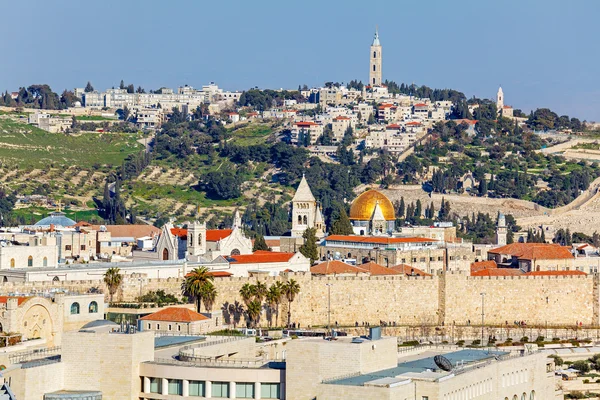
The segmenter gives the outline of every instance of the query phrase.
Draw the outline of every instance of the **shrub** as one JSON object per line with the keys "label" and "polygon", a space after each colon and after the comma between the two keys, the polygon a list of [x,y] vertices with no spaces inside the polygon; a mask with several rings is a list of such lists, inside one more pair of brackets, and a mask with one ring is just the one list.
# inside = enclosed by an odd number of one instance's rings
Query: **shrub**
{"label": "shrub", "polygon": [[584,360],[579,360],[572,363],[571,367],[577,370],[581,373],[586,373],[590,371],[590,367],[588,361]]}
{"label": "shrub", "polygon": [[473,340],[472,344],[475,345],[479,345],[481,344],[481,340],[477,339],[475,340]]}
{"label": "shrub", "polygon": [[543,337],[545,336],[539,336],[536,338],[536,342],[543,342],[545,338]]}
{"label": "shrub", "polygon": [[523,337],[519,340],[524,343],[529,342],[529,338],[526,336]]}
{"label": "shrub", "polygon": [[456,344],[458,346],[462,346],[460,347],[464,346],[465,342],[464,340],[459,340]]}
{"label": "shrub", "polygon": [[590,380],[588,379],[584,379],[583,382],[585,384],[589,384],[590,382]]}
{"label": "shrub", "polygon": [[584,399],[585,397],[585,396],[582,392],[578,391],[573,391],[570,393],[565,395],[565,398],[572,399]]}

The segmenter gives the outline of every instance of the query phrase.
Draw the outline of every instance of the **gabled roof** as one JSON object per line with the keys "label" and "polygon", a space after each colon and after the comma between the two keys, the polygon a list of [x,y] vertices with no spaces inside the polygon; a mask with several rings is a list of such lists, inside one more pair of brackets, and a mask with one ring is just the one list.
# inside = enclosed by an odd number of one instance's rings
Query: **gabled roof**
{"label": "gabled roof", "polygon": [[154,321],[175,322],[182,322],[186,323],[198,321],[208,320],[209,318],[203,315],[191,310],[187,308],[179,307],[169,307],[149,315],[139,318],[142,320]]}
{"label": "gabled roof", "polygon": [[471,275],[472,273],[487,269],[493,269],[497,268],[497,263],[493,260],[486,260],[488,261],[474,262],[471,265]]}
{"label": "gabled roof", "polygon": [[394,266],[390,267],[390,269],[394,270],[408,276],[432,276],[432,274],[427,273],[419,269],[406,264],[401,264]]}
{"label": "gabled roof", "polygon": [[549,260],[558,259],[570,259],[574,258],[568,247],[561,246],[556,244],[538,243],[512,243],[489,251],[487,252],[493,254],[510,255],[525,260],[541,260],[545,259]]}
{"label": "gabled roof", "polygon": [[262,251],[258,250],[252,254],[240,255],[232,255],[225,258],[232,264],[242,264],[265,263],[270,263],[287,262],[296,254],[289,252],[280,252]]}
{"label": "gabled roof", "polygon": [[316,201],[312,193],[304,175],[303,176],[294,196],[292,200],[293,202],[296,201],[300,201],[312,202]]}
{"label": "gabled roof", "polygon": [[367,263],[359,265],[358,267],[367,271],[373,276],[380,275],[398,275],[402,273],[393,269],[382,266],[372,261]]}
{"label": "gabled roof", "polygon": [[422,123],[415,121],[410,122],[406,123],[407,126],[420,126],[421,124]]}
{"label": "gabled roof", "polygon": [[348,274],[368,274],[368,271],[358,267],[350,265],[338,260],[329,260],[331,261],[326,261],[310,268],[310,273],[316,275],[325,275]]}
{"label": "gabled roof", "polygon": [[475,272],[471,272],[471,276],[516,276],[523,275],[523,273],[520,269],[514,268],[494,268],[490,269],[483,269]]}

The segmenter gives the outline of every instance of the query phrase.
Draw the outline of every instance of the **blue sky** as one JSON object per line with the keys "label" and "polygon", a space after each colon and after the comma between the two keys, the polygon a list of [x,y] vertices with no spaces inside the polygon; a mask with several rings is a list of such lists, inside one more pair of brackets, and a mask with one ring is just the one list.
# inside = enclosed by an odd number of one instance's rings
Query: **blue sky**
{"label": "blue sky", "polygon": [[597,23],[600,7],[598,0],[513,0],[491,1],[472,0],[387,1],[323,0],[283,1],[192,0],[164,1],[113,0],[91,1],[3,0],[0,75],[0,90],[12,90],[34,83],[49,83],[57,93],[65,88],[82,87],[89,79],[98,90],[118,85],[121,79],[148,89],[186,84],[197,87],[212,81],[227,89],[268,88],[297,88],[298,84],[319,85],[326,81],[368,80],[368,55],[374,29],[378,24],[383,48],[383,79],[461,90],[469,96],[494,97],[499,83],[503,86],[506,103],[525,110],[542,107],[583,119],[600,121],[600,85]]}

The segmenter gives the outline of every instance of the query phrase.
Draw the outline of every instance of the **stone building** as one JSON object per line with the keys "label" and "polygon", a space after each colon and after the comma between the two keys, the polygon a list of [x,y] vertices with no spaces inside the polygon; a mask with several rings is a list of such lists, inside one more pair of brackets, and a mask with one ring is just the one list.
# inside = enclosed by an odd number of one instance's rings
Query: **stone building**
{"label": "stone building", "polygon": [[494,260],[498,266],[509,268],[517,268],[524,272],[541,271],[564,271],[575,270],[574,265],[575,258],[568,247],[562,246],[556,244],[538,243],[513,243],[487,251],[488,260]]}
{"label": "stone building", "polygon": [[210,332],[212,328],[216,328],[215,323],[211,318],[185,307],[168,307],[139,319],[138,328],[141,331],[148,331],[163,332],[166,334],[173,334],[182,335],[180,334],[195,335]]}
{"label": "stone building", "polygon": [[326,229],[321,209],[318,205],[306,180],[305,176],[303,176],[294,196],[292,200],[292,228],[291,235],[294,237],[301,237],[306,229],[315,228],[317,238],[321,238],[324,236]]}
{"label": "stone building", "polygon": [[383,81],[382,80],[382,47],[379,38],[378,30],[376,29],[373,41],[370,48],[370,60],[369,81],[369,85],[376,86],[381,86]]}
{"label": "stone building", "polygon": [[59,257],[56,236],[48,234],[42,235],[29,235],[26,243],[5,240],[0,242],[0,270],[20,268],[51,267],[57,267]]}

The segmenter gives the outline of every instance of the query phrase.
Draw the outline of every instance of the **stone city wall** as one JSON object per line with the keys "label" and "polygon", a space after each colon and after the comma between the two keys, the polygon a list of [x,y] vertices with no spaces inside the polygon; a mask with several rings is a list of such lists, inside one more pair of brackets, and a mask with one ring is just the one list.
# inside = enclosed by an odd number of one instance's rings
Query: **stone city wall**
{"label": "stone city wall", "polygon": [[[463,273],[451,273],[429,277],[380,276],[372,277],[313,277],[308,273],[292,273],[276,277],[244,278],[239,277],[219,278],[214,281],[218,294],[212,310],[219,310],[224,303],[240,302],[239,289],[246,283],[255,283],[259,278],[268,286],[277,281],[285,282],[288,277],[296,280],[300,286],[300,291],[291,306],[291,321],[299,323],[303,327],[327,324],[328,319],[329,301],[331,302],[331,322],[346,325],[365,322],[376,325],[381,320],[404,325],[443,324],[478,324],[481,319],[482,297],[479,293],[485,293],[485,324],[503,324],[507,321],[511,324],[515,321],[524,321],[529,325],[572,325],[579,321],[586,325],[600,326],[598,286],[599,276],[519,277],[471,277]],[[181,280],[176,278],[160,279],[149,279],[142,277],[125,277],[121,289],[115,296],[115,301],[132,301],[142,293],[160,289],[181,297]],[[64,281],[52,282],[4,283],[0,288],[1,293],[30,293],[35,290],[41,292],[59,289],[82,292],[92,288],[108,293],[102,281]],[[279,326],[287,319],[287,300],[280,305]],[[267,324],[266,317],[263,313],[261,324]]]}

